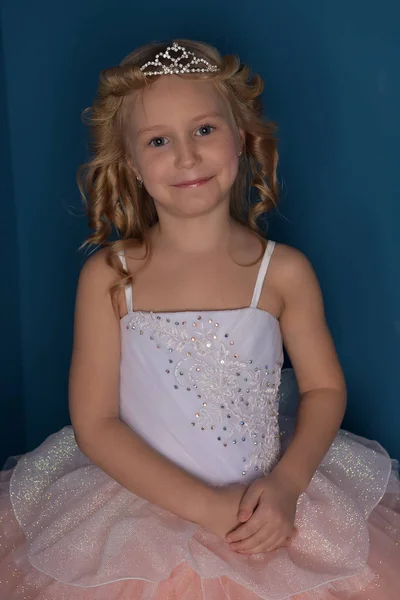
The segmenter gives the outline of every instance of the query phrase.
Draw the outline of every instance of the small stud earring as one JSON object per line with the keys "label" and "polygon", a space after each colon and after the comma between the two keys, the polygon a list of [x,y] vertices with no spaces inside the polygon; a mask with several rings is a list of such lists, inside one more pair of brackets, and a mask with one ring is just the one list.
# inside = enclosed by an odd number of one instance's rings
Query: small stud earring
{"label": "small stud earring", "polygon": [[139,187],[142,187],[143,185],[143,180],[142,180],[137,177],[136,178],[138,182]]}

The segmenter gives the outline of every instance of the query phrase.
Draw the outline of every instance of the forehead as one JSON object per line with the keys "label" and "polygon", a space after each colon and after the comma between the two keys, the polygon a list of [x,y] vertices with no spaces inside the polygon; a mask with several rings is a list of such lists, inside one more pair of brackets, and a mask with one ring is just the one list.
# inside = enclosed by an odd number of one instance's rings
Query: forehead
{"label": "forehead", "polygon": [[193,80],[173,75],[166,75],[161,77],[147,88],[134,93],[132,99],[127,108],[129,119],[134,130],[176,120],[189,119],[198,115],[210,113],[219,113],[227,118],[231,117],[228,104],[211,80]]}

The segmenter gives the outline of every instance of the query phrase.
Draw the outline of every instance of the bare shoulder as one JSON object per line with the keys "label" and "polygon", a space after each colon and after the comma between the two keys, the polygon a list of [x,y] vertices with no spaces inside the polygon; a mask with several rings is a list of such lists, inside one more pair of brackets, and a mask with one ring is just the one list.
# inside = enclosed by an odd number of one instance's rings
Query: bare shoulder
{"label": "bare shoulder", "polygon": [[319,284],[313,267],[306,255],[297,249],[288,245],[277,243],[272,256],[270,271],[271,282],[275,289],[281,296],[284,304],[293,296],[298,295],[301,289],[313,290],[315,295],[319,296]]}
{"label": "bare shoulder", "polygon": [[112,308],[111,302],[110,287],[117,282],[118,276],[115,270],[108,262],[109,248],[103,248],[90,255],[84,263],[79,274],[77,293],[77,300],[81,304],[89,305],[94,309],[94,305]]}
{"label": "bare shoulder", "polygon": [[277,244],[273,255],[274,261],[271,261],[271,274],[274,288],[280,296],[282,310],[280,317],[280,323],[282,332],[286,338],[291,337],[295,332],[310,335],[312,330],[319,328],[326,328],[324,303],[318,279],[310,260],[300,251],[290,246],[282,244]]}
{"label": "bare shoulder", "polygon": [[[115,282],[117,275],[116,271],[109,262],[110,249],[105,247],[92,254],[85,262],[81,270],[80,278],[91,281],[93,285],[107,286]],[[145,261],[145,248],[141,246],[133,246],[126,249],[124,252],[128,267],[128,271],[133,275],[142,266]],[[122,266],[119,258],[115,257],[115,265]]]}
{"label": "bare shoulder", "polygon": [[[296,285],[296,281],[302,281],[303,275],[307,278],[312,267],[303,253],[288,245],[275,242],[267,274],[264,280],[257,306],[280,320],[286,303],[289,291]],[[260,236],[256,236],[253,231],[242,227],[238,229],[238,245],[241,254],[240,259],[244,262],[249,262],[255,265],[254,272],[256,277],[261,265],[263,253],[260,243]],[[270,244],[274,240],[268,240]]]}
{"label": "bare shoulder", "polygon": [[89,256],[85,261],[79,275],[79,280],[85,282],[90,283],[94,286],[104,286],[110,283],[115,275],[115,271],[108,263],[109,248],[103,248],[98,250]]}
{"label": "bare shoulder", "polygon": [[276,243],[271,264],[271,268],[274,269],[276,277],[278,276],[284,286],[287,282],[300,281],[305,277],[310,276],[314,271],[311,263],[304,253],[293,247],[285,244]]}

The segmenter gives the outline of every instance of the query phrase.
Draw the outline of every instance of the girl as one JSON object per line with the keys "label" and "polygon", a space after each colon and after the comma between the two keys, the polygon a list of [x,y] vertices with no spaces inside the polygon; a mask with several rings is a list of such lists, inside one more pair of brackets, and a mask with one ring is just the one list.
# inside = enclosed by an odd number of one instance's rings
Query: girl
{"label": "girl", "polygon": [[[89,222],[94,231],[86,243],[104,247],[87,260],[79,277],[70,378],[71,423],[2,471],[2,599],[69,600],[265,599],[330,600],[336,598],[395,600],[399,587],[400,486],[396,464],[379,444],[339,429],[346,407],[345,382],[325,320],[320,290],[311,265],[299,251],[263,238],[256,220],[277,202],[277,153],[273,125],[263,120],[260,99],[263,83],[233,56],[223,57],[209,45],[181,39],[171,45],[151,44],[128,55],[119,66],[103,71],[90,119],[94,156],[84,168],[80,186],[88,205]],[[296,420],[279,413],[279,391],[283,361],[282,340],[293,363],[300,395]],[[256,188],[259,198],[254,205],[249,200],[249,188]],[[109,241],[114,226],[120,240]]]}

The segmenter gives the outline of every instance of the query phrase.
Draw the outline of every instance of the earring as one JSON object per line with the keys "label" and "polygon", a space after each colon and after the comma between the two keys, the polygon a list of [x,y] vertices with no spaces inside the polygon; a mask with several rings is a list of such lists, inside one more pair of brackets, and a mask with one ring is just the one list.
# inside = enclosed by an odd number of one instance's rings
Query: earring
{"label": "earring", "polygon": [[138,182],[139,187],[142,187],[143,185],[143,180],[142,180],[137,177],[136,178]]}

